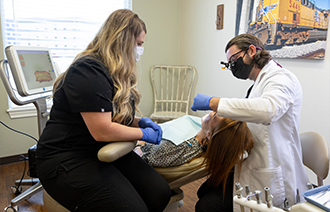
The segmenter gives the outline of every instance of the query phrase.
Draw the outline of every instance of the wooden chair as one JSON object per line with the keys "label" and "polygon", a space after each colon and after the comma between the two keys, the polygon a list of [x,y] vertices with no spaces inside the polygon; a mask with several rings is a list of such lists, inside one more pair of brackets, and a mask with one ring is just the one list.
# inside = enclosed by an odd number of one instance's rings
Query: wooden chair
{"label": "wooden chair", "polygon": [[185,65],[156,65],[151,68],[151,78],[154,96],[154,110],[150,117],[153,121],[158,122],[162,122],[174,119],[188,114],[190,103],[191,94],[194,88],[196,82],[196,78],[197,72],[195,68],[191,66]]}

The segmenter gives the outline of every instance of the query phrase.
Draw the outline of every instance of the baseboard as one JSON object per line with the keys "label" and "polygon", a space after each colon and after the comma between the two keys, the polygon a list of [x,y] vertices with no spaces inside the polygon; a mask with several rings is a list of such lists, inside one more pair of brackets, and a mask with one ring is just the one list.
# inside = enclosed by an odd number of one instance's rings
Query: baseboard
{"label": "baseboard", "polygon": [[26,153],[24,154],[22,154],[10,156],[0,158],[0,165],[7,165],[13,163],[21,162],[23,161],[21,156],[23,155],[24,157],[28,157],[28,154]]}

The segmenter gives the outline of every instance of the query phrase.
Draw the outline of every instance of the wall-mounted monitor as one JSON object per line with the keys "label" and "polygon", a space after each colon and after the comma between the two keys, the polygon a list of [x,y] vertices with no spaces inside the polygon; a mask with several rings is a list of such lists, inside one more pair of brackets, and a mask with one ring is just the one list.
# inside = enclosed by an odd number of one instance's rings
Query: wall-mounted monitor
{"label": "wall-mounted monitor", "polygon": [[11,69],[18,93],[22,96],[26,96],[51,91],[53,87],[53,84],[57,76],[51,54],[49,48],[45,47],[18,46],[17,46],[7,46],[5,51],[10,68]]}

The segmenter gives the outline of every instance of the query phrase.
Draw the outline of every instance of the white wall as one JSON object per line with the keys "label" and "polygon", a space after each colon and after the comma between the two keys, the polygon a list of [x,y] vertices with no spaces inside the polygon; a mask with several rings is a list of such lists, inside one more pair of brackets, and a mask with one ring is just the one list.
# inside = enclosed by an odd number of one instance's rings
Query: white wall
{"label": "white wall", "polygon": [[[235,34],[236,1],[228,0],[210,0],[206,1],[196,0],[181,0],[181,24],[180,61],[181,64],[189,64],[195,66],[199,75],[195,93],[203,93],[214,96],[225,97],[244,97],[247,89],[253,82],[235,79],[229,71],[222,71],[218,62],[222,60],[226,61],[224,50],[226,44]],[[302,85],[304,93],[304,97],[301,116],[300,132],[311,131],[315,131],[321,133],[330,142],[330,55],[330,33],[328,33],[328,38],[326,54],[324,60],[283,59],[277,61],[286,68],[295,73]],[[215,19],[216,21],[216,9],[218,4],[224,4],[224,28],[221,30],[216,30]],[[330,184],[330,178],[328,177],[325,182]]]}
{"label": "white wall", "polygon": [[146,24],[147,28],[147,33],[144,46],[144,53],[141,57],[141,59],[138,63],[139,74],[140,82],[138,88],[143,95],[141,100],[140,107],[143,116],[149,116],[153,110],[153,95],[150,78],[150,69],[153,65],[160,64],[179,64],[180,32],[180,1],[176,0],[168,0],[164,1],[154,0],[133,0],[133,11],[137,13]]}

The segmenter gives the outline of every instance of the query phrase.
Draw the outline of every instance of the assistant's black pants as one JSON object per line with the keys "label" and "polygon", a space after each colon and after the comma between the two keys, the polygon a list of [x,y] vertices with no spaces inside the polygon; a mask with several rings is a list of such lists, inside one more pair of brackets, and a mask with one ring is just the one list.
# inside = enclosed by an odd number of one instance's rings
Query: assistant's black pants
{"label": "assistant's black pants", "polygon": [[68,209],[72,211],[82,212],[99,211],[97,212],[106,211],[122,212],[131,211],[137,212],[158,211],[163,211],[168,203],[171,195],[170,189],[166,181],[150,166],[146,162],[133,152],[132,152],[111,163],[106,163],[96,160],[85,165],[76,168],[68,172],[61,168],[58,171],[58,177],[48,180],[41,180],[43,187],[55,200]]}
{"label": "assistant's black pants", "polygon": [[223,188],[222,184],[217,187],[209,186],[208,184],[208,180],[207,180],[202,184],[197,193],[197,195],[199,199],[195,206],[195,211],[198,212],[232,212],[233,210],[233,187],[234,171],[232,171],[229,175],[227,179],[226,187],[225,188],[225,196],[223,200]]}

